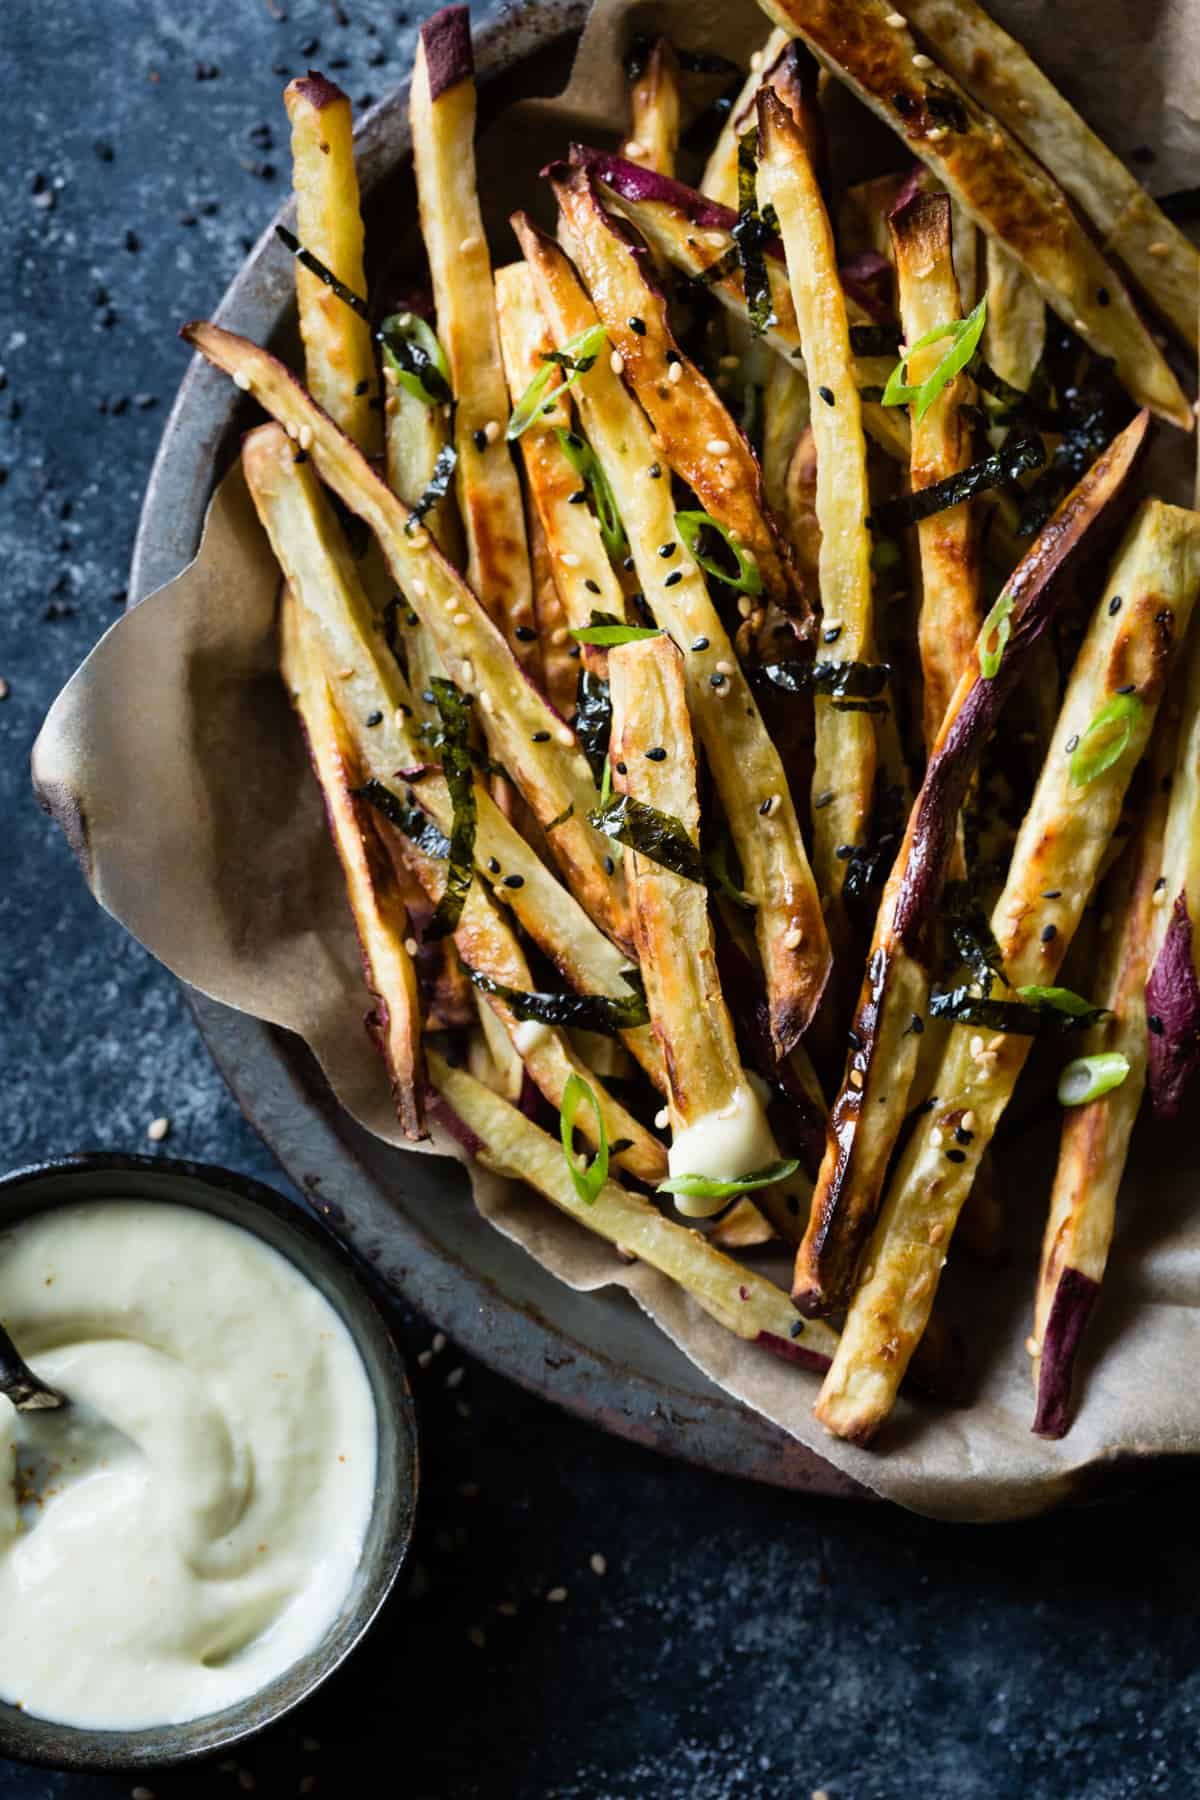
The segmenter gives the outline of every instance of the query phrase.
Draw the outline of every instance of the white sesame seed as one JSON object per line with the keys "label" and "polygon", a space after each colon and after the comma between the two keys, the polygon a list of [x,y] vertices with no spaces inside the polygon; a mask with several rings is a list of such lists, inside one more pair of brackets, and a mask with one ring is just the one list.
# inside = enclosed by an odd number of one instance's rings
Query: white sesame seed
{"label": "white sesame seed", "polygon": [[251,383],[249,378],[244,372],[239,370],[234,373],[233,380],[236,387],[243,391],[250,391],[251,387]]}
{"label": "white sesame seed", "polygon": [[388,417],[393,417],[398,410],[398,402],[395,394],[388,394],[385,401],[385,412]]}
{"label": "white sesame seed", "polygon": [[390,364],[386,364],[384,370],[384,379],[388,386],[393,387],[398,387],[398,373]]}
{"label": "white sesame seed", "polygon": [[471,234],[461,240],[459,246],[459,253],[463,255],[469,255],[481,247],[481,238],[477,235]]}
{"label": "white sesame seed", "polygon": [[973,1109],[969,1109],[963,1115],[961,1122],[961,1128],[966,1131],[973,1131],[976,1123],[976,1115]]}
{"label": "white sesame seed", "polygon": [[658,1129],[665,1129],[669,1123],[669,1108],[663,1107],[656,1114],[654,1120],[655,1127]]}
{"label": "white sesame seed", "polygon": [[676,384],[682,380],[683,376],[683,367],[682,363],[676,362],[670,365],[668,372],[668,379],[672,384]]}
{"label": "white sesame seed", "polygon": [[465,687],[473,687],[475,680],[475,673],[473,664],[470,659],[464,659],[460,666],[460,679]]}
{"label": "white sesame seed", "polygon": [[429,536],[423,527],[419,526],[408,535],[408,541],[415,550],[423,548],[429,543]]}
{"label": "white sesame seed", "polygon": [[406,329],[411,325],[413,315],[409,312],[405,312],[399,316],[398,323],[402,329]]}
{"label": "white sesame seed", "polygon": [[1072,328],[1078,336],[1086,336],[1087,327],[1084,321],[1076,317],[1072,322]]}
{"label": "white sesame seed", "polygon": [[939,141],[947,136],[947,128],[943,126],[937,126],[930,129],[926,134],[928,141]]}
{"label": "white sesame seed", "polygon": [[986,1048],[988,1052],[994,1055],[998,1054],[1005,1046],[1005,1037],[1001,1034],[992,1037]]}
{"label": "white sesame seed", "polygon": [[734,665],[725,659],[721,659],[716,662],[715,666],[716,672],[728,676],[734,674]]}
{"label": "white sesame seed", "polygon": [[973,1058],[977,1058],[982,1054],[984,1047],[984,1042],[981,1036],[976,1035],[972,1037],[970,1044],[970,1053]]}
{"label": "white sesame seed", "polygon": [[581,562],[581,558],[579,554],[572,552],[566,552],[561,555],[560,560],[565,567],[572,568],[580,567]]}
{"label": "white sesame seed", "polygon": [[930,1142],[936,1148],[941,1146],[944,1141],[944,1137],[940,1128],[934,1127],[930,1133]]}
{"label": "white sesame seed", "polygon": [[1169,253],[1169,245],[1163,241],[1156,241],[1148,246],[1147,253],[1157,258],[1166,257]]}
{"label": "white sesame seed", "polygon": [[705,447],[708,454],[716,456],[727,455],[731,447],[729,441],[723,438],[715,437],[708,441]]}
{"label": "white sesame seed", "polygon": [[1029,1335],[1025,1341],[1025,1346],[1026,1351],[1031,1358],[1037,1358],[1040,1354],[1040,1344],[1035,1336]]}
{"label": "white sesame seed", "polygon": [[786,949],[796,949],[803,940],[803,933],[798,926],[794,925],[784,934],[783,944]]}
{"label": "white sesame seed", "polygon": [[623,357],[619,351],[613,350],[610,356],[609,363],[610,368],[614,374],[619,375],[623,373],[624,367]]}
{"label": "white sesame seed", "polygon": [[893,12],[887,15],[885,22],[889,27],[896,29],[903,28],[907,22],[903,15],[897,12]]}
{"label": "white sesame seed", "polygon": [[484,427],[484,432],[487,442],[491,444],[497,441],[500,435],[500,424],[495,420],[489,420]]}
{"label": "white sesame seed", "polygon": [[918,52],[912,56],[912,65],[917,68],[922,70],[931,68],[934,65],[932,59],[924,53]]}
{"label": "white sesame seed", "polygon": [[725,248],[729,242],[727,234],[716,231],[708,231],[703,234],[704,241],[709,247],[719,249]]}
{"label": "white sesame seed", "polygon": [[1004,139],[1001,132],[996,131],[991,134],[990,142],[992,149],[998,151],[1004,147]]}
{"label": "white sesame seed", "polygon": [[307,451],[311,446],[313,442],[313,431],[311,425],[305,424],[300,427],[298,438],[301,449]]}
{"label": "white sesame seed", "polygon": [[596,1552],[589,1557],[589,1565],[593,1573],[601,1577],[607,1573],[607,1562],[605,1557],[602,1553]]}
{"label": "white sesame seed", "polygon": [[347,666],[340,669],[337,673],[339,680],[348,680],[354,677],[355,671],[352,666]]}
{"label": "white sesame seed", "polygon": [[548,1591],[546,1595],[547,1602],[554,1604],[561,1604],[568,1598],[568,1589],[564,1586],[556,1586]]}
{"label": "white sesame seed", "polygon": [[557,725],[555,729],[555,738],[563,747],[572,747],[575,742],[575,735],[571,728],[565,722]]}
{"label": "white sesame seed", "polygon": [[431,1343],[431,1349],[434,1354],[440,1354],[446,1349],[448,1341],[446,1336],[443,1332],[439,1331],[434,1334]]}
{"label": "white sesame seed", "polygon": [[645,148],[637,139],[630,139],[625,146],[625,155],[627,159],[635,161],[646,154]]}
{"label": "white sesame seed", "polygon": [[862,1273],[861,1280],[864,1284],[870,1282],[873,1278],[875,1271],[874,1265],[868,1265]]}
{"label": "white sesame seed", "polygon": [[459,611],[452,615],[452,623],[456,626],[460,627],[466,624],[469,619],[468,613],[464,611]]}
{"label": "white sesame seed", "polygon": [[413,580],[409,584],[414,594],[420,597],[425,597],[427,594],[427,589],[424,583],[418,580]]}
{"label": "white sesame seed", "polygon": [[166,1138],[170,1130],[170,1120],[164,1116],[160,1116],[151,1121],[147,1128],[146,1134],[148,1139],[153,1142],[161,1142]]}
{"label": "white sesame seed", "polygon": [[753,52],[750,57],[749,61],[749,65],[752,70],[756,71],[762,67],[764,59],[763,51],[761,49]]}
{"label": "white sesame seed", "polygon": [[754,609],[752,600],[746,595],[740,595],[737,603],[739,615],[743,618],[749,618]]}
{"label": "white sesame seed", "polygon": [[459,1387],[464,1379],[465,1371],[463,1367],[457,1366],[449,1372],[445,1380],[445,1387],[449,1390],[453,1390]]}
{"label": "white sesame seed", "polygon": [[856,1091],[862,1091],[864,1084],[864,1078],[861,1072],[857,1069],[852,1069],[849,1073],[848,1080],[849,1086]]}
{"label": "white sesame seed", "polygon": [[1028,116],[1032,115],[1036,110],[1034,104],[1026,98],[1022,97],[1017,100],[1017,108],[1023,115]]}
{"label": "white sesame seed", "polygon": [[494,703],[490,694],[485,690],[481,690],[479,697],[479,705],[483,711],[490,714],[494,711]]}

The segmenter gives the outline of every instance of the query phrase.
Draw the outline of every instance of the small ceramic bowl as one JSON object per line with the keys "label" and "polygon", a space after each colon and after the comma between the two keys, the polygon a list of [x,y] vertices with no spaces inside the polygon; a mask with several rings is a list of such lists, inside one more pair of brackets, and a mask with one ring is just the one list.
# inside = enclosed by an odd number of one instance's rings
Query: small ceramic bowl
{"label": "small ceramic bowl", "polygon": [[396,1583],[411,1543],[418,1487],[418,1455],[414,1405],[401,1359],[384,1322],[343,1249],[326,1230],[273,1190],[224,1169],[158,1157],[82,1154],[16,1171],[0,1180],[0,1230],[50,1207],[116,1198],[170,1202],[199,1208],[252,1231],[296,1266],[338,1312],[359,1349],[372,1388],[377,1420],[377,1480],[374,1508],[355,1581],[327,1635],[304,1658],[237,1706],[183,1723],[130,1731],[80,1729],[45,1721],[0,1701],[0,1756],[64,1769],[131,1770],[182,1763],[238,1746],[297,1707],[339,1668],[363,1638]]}

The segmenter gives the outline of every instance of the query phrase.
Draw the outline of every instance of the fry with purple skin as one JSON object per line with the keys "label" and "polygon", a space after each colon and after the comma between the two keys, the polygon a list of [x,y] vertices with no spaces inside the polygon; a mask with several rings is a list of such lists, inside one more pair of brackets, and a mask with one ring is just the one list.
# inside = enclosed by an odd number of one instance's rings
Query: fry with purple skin
{"label": "fry with purple skin", "polygon": [[[354,293],[365,300],[367,294],[363,255],[364,236],[354,155],[351,103],[344,92],[320,73],[312,72],[288,84],[283,97],[290,121],[297,236],[301,244]],[[379,381],[370,325],[313,272],[297,261],[295,275],[301,335],[304,344],[309,387],[319,403],[366,454],[376,453],[380,443]]]}
{"label": "fry with purple skin", "polygon": [[1104,1274],[1113,1232],[1115,1209],[1131,1137],[1146,1084],[1147,1034],[1143,991],[1148,961],[1148,945],[1160,896],[1159,877],[1175,738],[1169,720],[1161,720],[1150,760],[1148,791],[1141,830],[1109,877],[1100,903],[1112,923],[1104,937],[1094,996],[1110,1014],[1079,1040],[1079,1057],[1123,1056],[1128,1070],[1116,1085],[1093,1099],[1066,1108],[1042,1249],[1030,1348],[1037,1399],[1033,1431],[1045,1437],[1062,1437],[1068,1428],[1076,1356]]}
{"label": "fry with purple skin", "polygon": [[[697,1174],[719,1181],[734,1181],[781,1161],[760,1097],[742,1067],[732,1022],[721,988],[706,885],[626,846],[624,857],[633,910],[637,948],[653,1029],[663,1051],[672,1139],[669,1160],[671,1176]],[[664,634],[613,648],[609,657],[615,790],[679,823],[699,857],[700,808],[681,654]],[[764,1188],[753,1196],[784,1235],[795,1241],[800,1227],[800,1205],[789,1207],[782,1189]],[[708,1216],[727,1205],[724,1199],[693,1199],[679,1195],[676,1209],[692,1216]]]}
{"label": "fry with purple skin", "polygon": [[878,1208],[886,1171],[906,1117],[928,1005],[941,899],[956,841],[960,809],[979,758],[1078,565],[1132,469],[1146,434],[1149,418],[1143,413],[1107,449],[1068,497],[1010,578],[1000,601],[1012,607],[1005,621],[1007,640],[991,676],[981,672],[981,651],[994,653],[997,632],[986,625],[944,719],[881,902],[853,1024],[854,1034],[841,1085],[831,1110],[826,1152],[815,1192],[809,1226],[795,1264],[794,1293],[805,1310],[834,1311],[849,1300],[863,1245]]}
{"label": "fry with purple skin", "polygon": [[679,348],[671,328],[666,297],[654,278],[647,253],[602,205],[585,161],[554,165],[548,173],[560,208],[560,238],[580,271],[628,383],[650,419],[666,462],[693,490],[700,504],[725,531],[735,534],[740,551],[756,565],[763,595],[802,623],[809,612],[787,549],[765,508],[761,471],[753,451],[707,378]]}
{"label": "fry with purple skin", "polygon": [[784,1292],[762,1276],[719,1251],[698,1232],[665,1217],[649,1202],[608,1179],[590,1204],[578,1195],[560,1143],[461,1069],[452,1069],[435,1051],[428,1056],[428,1075],[447,1112],[431,1104],[431,1116],[445,1123],[484,1167],[529,1185],[577,1223],[675,1281],[720,1325],[818,1373],[826,1367],[837,1342],[833,1332],[822,1323],[803,1321]]}
{"label": "fry with purple skin", "polygon": [[679,63],[670,40],[660,36],[650,48],[644,67],[633,82],[630,94],[630,136],[621,147],[621,155],[665,175],[673,175],[679,139],[681,98]]}
{"label": "fry with purple skin", "polygon": [[[918,635],[924,690],[924,735],[927,748],[931,747],[969,657],[981,624],[979,543],[969,500],[936,512],[916,524],[922,585]],[[905,343],[912,344],[962,317],[952,249],[950,200],[945,194],[917,193],[888,215],[896,268],[900,316]],[[962,370],[935,397],[922,420],[912,416],[911,485],[915,493],[962,470],[972,462],[972,432],[963,408],[974,401],[974,384]],[[908,356],[905,379],[918,387],[947,352],[945,337]]]}
{"label": "fry with purple skin", "polygon": [[[1141,506],[1118,552],[1070,677],[1060,717],[990,923],[1011,989],[1055,990],[1055,983],[1117,826],[1128,782],[1149,740],[1178,640],[1185,636],[1195,598],[1200,515],[1149,500]],[[817,1416],[831,1434],[860,1443],[869,1441],[891,1409],[905,1369],[930,1315],[957,1218],[1033,1044],[1026,1020],[1009,1031],[968,1021],[953,1023],[932,1083],[937,1103],[920,1117],[900,1158],[864,1256],[864,1273],[852,1299],[839,1348],[818,1400]]]}
{"label": "fry with purple skin", "polygon": [[[741,860],[745,892],[753,899],[755,938],[766,981],[772,1040],[777,1057],[785,1055],[810,1025],[828,979],[831,961],[829,939],[784,769],[703,576],[680,540],[669,482],[646,416],[603,358],[573,387],[585,435],[607,478],[628,539],[640,585],[655,621],[669,632],[684,656],[691,726],[701,742]],[[558,344],[595,324],[595,311],[566,255],[521,213],[512,222],[536,281],[539,302]]]}
{"label": "fry with purple skin", "polygon": [[531,578],[519,481],[504,434],[508,405],[497,327],[492,272],[476,186],[475,148],[476,96],[468,8],[455,5],[437,13],[421,27],[410,95],[414,163],[422,228],[436,305],[438,335],[448,359],[454,403],[455,491],[468,545],[467,579],[520,664],[537,665]]}
{"label": "fry with purple skin", "polygon": [[1104,251],[1116,254],[1164,317],[1194,351],[1196,294],[1200,281],[1200,254],[1113,151],[1102,142],[1039,68],[1022,45],[994,22],[974,0],[905,0],[900,10],[961,85],[1034,153],[1093,223]]}
{"label": "fry with purple skin", "polygon": [[1138,313],[1120,277],[1086,233],[1054,178],[999,121],[970,99],[947,72],[919,54],[911,33],[900,23],[890,0],[857,0],[851,8],[841,0],[761,0],[768,17],[795,34],[932,169],[945,188],[985,232],[999,239],[1040,287],[1046,300],[1096,354],[1114,359],[1117,375],[1135,401],[1185,430],[1192,429],[1191,409],[1161,350]]}
{"label": "fry with purple skin", "polygon": [[180,334],[218,367],[235,377],[307,452],[322,479],[373,531],[398,587],[427,627],[452,682],[477,697],[477,713],[495,760],[500,761],[543,828],[568,815],[549,835],[552,852],[570,889],[616,945],[629,945],[629,916],[622,887],[605,868],[606,842],[586,821],[595,791],[587,764],[570,729],[522,673],[500,633],[462,578],[448,565],[425,530],[413,529],[410,514],[352,443],[333,424],[281,362],[256,345],[211,323],[193,320]]}
{"label": "fry with purple skin", "polygon": [[367,803],[354,796],[360,777],[352,742],[333,704],[323,667],[314,655],[301,610],[290,589],[285,589],[281,618],[282,673],[305,732],[313,768],[319,784],[358,937],[365,981],[374,1005],[367,1024],[385,1059],[396,1113],[407,1139],[423,1140],[420,1001],[414,964],[406,946],[410,933],[408,917],[391,863],[377,836]]}
{"label": "fry with purple skin", "polygon": [[1163,845],[1157,905],[1154,912],[1145,1000],[1148,1029],[1148,1084],[1155,1117],[1166,1120],[1176,1117],[1200,1065],[1200,948],[1194,926],[1200,899],[1200,634],[1195,633],[1189,646],[1177,751]]}

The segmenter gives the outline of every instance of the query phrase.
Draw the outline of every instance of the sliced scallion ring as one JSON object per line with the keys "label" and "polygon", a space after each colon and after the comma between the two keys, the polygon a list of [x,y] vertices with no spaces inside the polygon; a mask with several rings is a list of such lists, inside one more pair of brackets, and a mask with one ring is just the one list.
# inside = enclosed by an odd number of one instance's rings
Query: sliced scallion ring
{"label": "sliced scallion ring", "polygon": [[[729,532],[705,511],[693,510],[675,513],[675,524],[689,553],[704,572],[748,595],[759,595],[762,591],[762,578],[756,558],[731,539]],[[699,549],[703,531],[709,528],[721,537],[738,564],[734,575]]]}
{"label": "sliced scallion ring", "polygon": [[1116,694],[1102,707],[1080,739],[1071,757],[1070,776],[1073,786],[1085,786],[1115,764],[1126,750],[1143,703],[1136,694]]}
{"label": "sliced scallion ring", "polygon": [[378,334],[385,362],[403,388],[427,406],[449,403],[452,398],[449,367],[444,350],[432,328],[414,312],[391,314],[384,320]]}
{"label": "sliced scallion ring", "polygon": [[606,551],[615,560],[625,555],[627,547],[626,535],[607,476],[591,448],[577,433],[556,426],[555,434],[565,456],[591,493],[595,506],[597,522]]}
{"label": "sliced scallion ring", "polygon": [[658,1184],[657,1191],[677,1195],[716,1199],[729,1198],[788,1179],[800,1167],[797,1160],[787,1159],[778,1161],[763,1168],[738,1178],[727,1180],[714,1179],[700,1174],[687,1173],[672,1177]]}
{"label": "sliced scallion ring", "polygon": [[998,672],[1004,651],[1011,635],[1011,617],[1014,607],[1014,600],[1010,593],[1003,592],[995,602],[983,624],[978,639],[978,658],[980,673],[986,679],[993,680]]}
{"label": "sliced scallion ring", "polygon": [[[986,293],[967,318],[938,325],[901,351],[901,359],[893,370],[884,389],[882,402],[886,407],[912,403],[916,422],[922,421],[937,397],[972,358],[982,335],[987,315],[987,297]],[[951,346],[927,378],[918,385],[907,385],[905,378],[908,359],[915,351],[947,338],[952,340]]]}
{"label": "sliced scallion ring", "polygon": [[518,401],[509,420],[506,435],[507,441],[514,441],[527,430],[537,417],[548,387],[557,370],[563,370],[565,377],[560,391],[565,392],[578,378],[593,367],[606,341],[606,332],[602,325],[597,324],[575,335],[564,343],[561,350],[544,354],[543,366],[533,378]]}
{"label": "sliced scallion ring", "polygon": [[[580,1200],[587,1205],[593,1205],[608,1176],[609,1150],[604,1120],[595,1092],[587,1081],[573,1071],[564,1087],[560,1117],[560,1134],[565,1161]],[[579,1106],[585,1099],[592,1108],[597,1125],[598,1147],[596,1154],[581,1173],[577,1165],[573,1142],[575,1117]]]}
{"label": "sliced scallion ring", "polygon": [[1122,1084],[1129,1072],[1130,1066],[1128,1059],[1117,1051],[1080,1057],[1066,1064],[1060,1074],[1056,1096],[1063,1107],[1074,1107],[1084,1105],[1096,1100]]}
{"label": "sliced scallion ring", "polygon": [[590,624],[585,627],[570,629],[570,636],[578,642],[597,646],[612,647],[627,643],[646,640],[662,635],[661,629],[628,625],[613,615],[593,610]]}

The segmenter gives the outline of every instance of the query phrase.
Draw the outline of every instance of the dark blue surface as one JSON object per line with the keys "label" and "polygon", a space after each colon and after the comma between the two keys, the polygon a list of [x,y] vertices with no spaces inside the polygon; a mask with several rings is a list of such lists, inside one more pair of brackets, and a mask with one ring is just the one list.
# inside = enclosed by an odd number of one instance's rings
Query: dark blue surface
{"label": "dark blue surface", "polygon": [[[975,1800],[1114,1800],[1198,1794],[1197,1482],[1178,1483],[1128,1503],[993,1531],[929,1525],[889,1510],[805,1502],[670,1464],[603,1436],[468,1365],[449,1346],[415,1374],[425,1429],[426,1502],[415,1578],[356,1664],[305,1713],[242,1758],[256,1792],[275,1800],[316,1775],[318,1794],[641,1800],[724,1800],[729,1797]],[[411,53],[413,10],[360,0],[136,0],[0,0],[0,37],[14,147],[0,215],[0,570],[0,673],[12,690],[0,706],[3,821],[0,1159],[4,1167],[84,1146],[143,1150],[149,1120],[170,1116],[169,1153],[224,1163],[287,1186],[213,1072],[175,983],[91,903],[67,850],[28,795],[27,750],[50,699],[118,610],[141,495],[166,407],[185,366],[174,325],[211,308],[279,199],[288,163],[279,88],[310,61],[334,74],[358,102],[400,81]],[[130,1795],[132,1779],[58,1776],[0,1765],[1,1800],[98,1800]],[[233,1769],[143,1778],[160,1800],[197,1800],[244,1791]],[[398,1328],[413,1355],[430,1344],[431,1325],[403,1317]]]}

